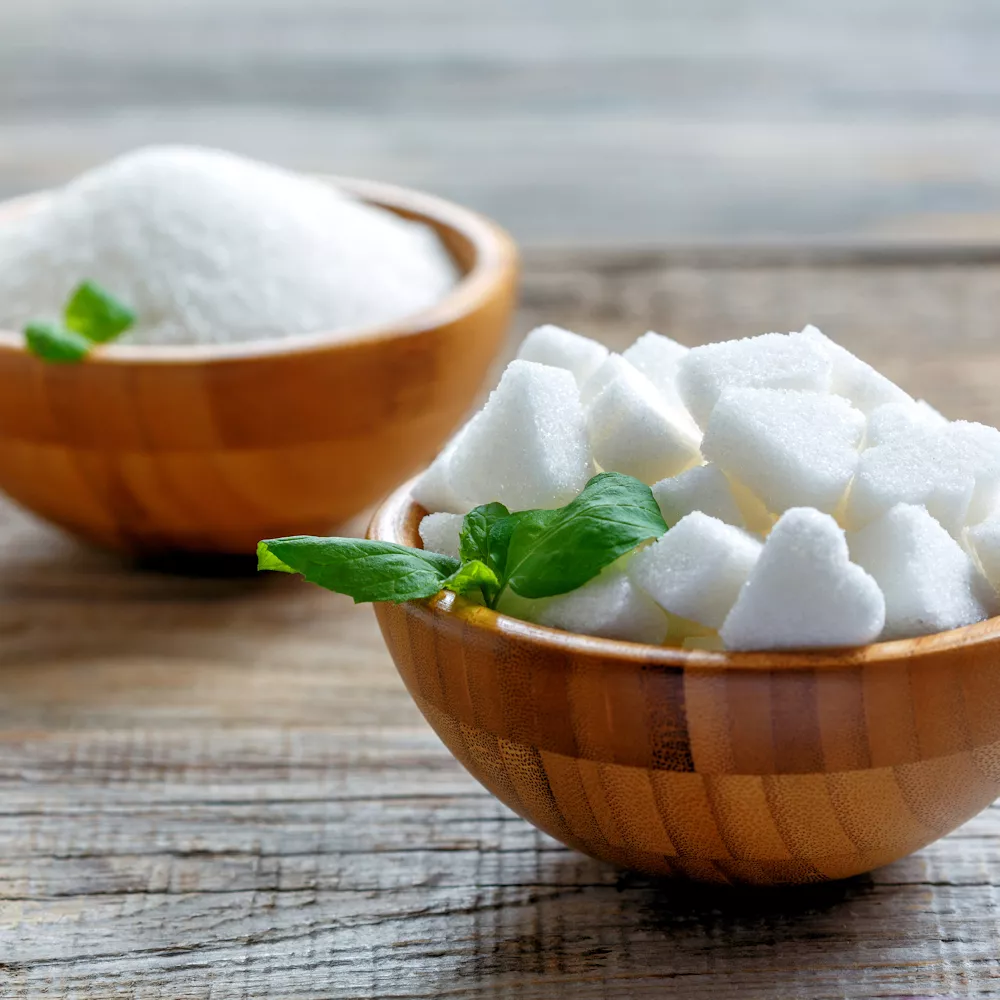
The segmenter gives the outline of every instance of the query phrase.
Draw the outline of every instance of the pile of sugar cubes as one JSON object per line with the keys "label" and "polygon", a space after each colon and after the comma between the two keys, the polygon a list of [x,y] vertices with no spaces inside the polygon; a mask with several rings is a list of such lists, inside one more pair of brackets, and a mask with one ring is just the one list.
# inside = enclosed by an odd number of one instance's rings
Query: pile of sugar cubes
{"label": "pile of sugar cubes", "polygon": [[751,650],[848,646],[935,633],[980,621],[1000,612],[1000,431],[980,424],[946,419],[811,326],[796,334],[773,333],[689,349],[660,334],[646,333],[620,356],[589,339],[552,325],[532,330],[485,405],[452,440],[414,486],[413,498],[431,513],[419,525],[427,549],[456,556],[463,515],[476,505],[498,500],[513,510],[560,507],[574,498],[597,470],[622,472],[650,484],[669,529],[665,535],[619,560],[582,588],[558,597],[529,601],[507,592],[499,609],[540,624],[605,637],[691,648]]}

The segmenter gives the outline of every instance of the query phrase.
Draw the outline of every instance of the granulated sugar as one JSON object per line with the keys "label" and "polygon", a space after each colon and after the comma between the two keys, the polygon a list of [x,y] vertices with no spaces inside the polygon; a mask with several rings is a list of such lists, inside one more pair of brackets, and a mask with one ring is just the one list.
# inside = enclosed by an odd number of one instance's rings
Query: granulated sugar
{"label": "granulated sugar", "polygon": [[30,319],[56,315],[72,288],[87,278],[97,282],[131,305],[139,320],[122,342],[151,344],[219,343],[325,331],[342,331],[391,322],[431,306],[457,281],[456,267],[432,229],[359,202],[321,182],[219,151],[184,147],[151,147],[131,153],[83,175],[46,198],[39,209],[0,223],[0,328],[20,330]]}

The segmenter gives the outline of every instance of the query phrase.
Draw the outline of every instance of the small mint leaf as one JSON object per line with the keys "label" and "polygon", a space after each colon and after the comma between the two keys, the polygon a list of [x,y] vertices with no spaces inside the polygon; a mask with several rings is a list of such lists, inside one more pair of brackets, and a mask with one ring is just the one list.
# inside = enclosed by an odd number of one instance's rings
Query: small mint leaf
{"label": "small mint leaf", "polygon": [[514,526],[509,539],[503,583],[524,598],[541,598],[566,593],[583,585],[618,558],[648,539],[660,537],[668,529],[649,487],[633,477],[617,473],[601,473],[591,479],[579,496],[558,511],[528,511]]}
{"label": "small mint leaf", "polygon": [[78,333],[54,323],[32,322],[27,325],[24,331],[26,346],[29,352],[46,361],[57,363],[78,363],[86,357],[92,345],[88,339]]}
{"label": "small mint leaf", "polygon": [[476,507],[465,515],[460,537],[460,556],[463,562],[479,560],[489,565],[489,533],[493,524],[502,519],[510,516],[510,511],[501,503],[495,502]]}
{"label": "small mint leaf", "polygon": [[258,571],[272,571],[288,573],[295,573],[296,571],[279,559],[270,549],[267,541],[260,541],[257,547]]}
{"label": "small mint leaf", "polygon": [[499,586],[499,581],[495,573],[484,563],[478,559],[464,564],[454,573],[442,582],[442,588],[452,591],[457,594],[463,594],[478,588],[483,592],[484,596],[495,593]]}
{"label": "small mint leaf", "polygon": [[75,289],[65,307],[64,320],[67,327],[94,343],[105,343],[116,338],[130,328],[135,322],[135,313],[116,297],[93,281],[85,281]]}

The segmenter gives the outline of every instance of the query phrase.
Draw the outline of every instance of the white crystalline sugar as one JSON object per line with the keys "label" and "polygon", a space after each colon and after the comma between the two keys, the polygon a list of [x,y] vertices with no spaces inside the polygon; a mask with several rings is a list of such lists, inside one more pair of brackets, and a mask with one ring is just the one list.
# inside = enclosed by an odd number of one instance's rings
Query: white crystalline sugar
{"label": "white crystalline sugar", "polygon": [[460,535],[464,520],[463,515],[447,513],[433,513],[423,518],[417,528],[425,550],[449,556],[458,560],[459,556]]}
{"label": "white crystalline sugar", "polygon": [[452,438],[428,467],[415,482],[411,490],[411,497],[429,512],[445,512],[458,514],[467,512],[470,507],[451,487],[451,461],[460,440],[472,422],[470,419]]}
{"label": "white crystalline sugar", "polygon": [[565,505],[581,491],[594,471],[577,383],[567,370],[517,359],[509,364],[495,390],[457,443],[450,461],[450,487],[462,498],[464,511],[488,502],[500,501],[513,511],[535,508],[554,508]]}
{"label": "white crystalline sugar", "polygon": [[875,578],[884,594],[886,605],[885,639],[901,638],[934,633],[970,624],[988,617],[996,611],[996,596],[968,554],[921,505],[898,504],[862,530],[850,536],[851,557]]}
{"label": "white crystalline sugar", "polygon": [[616,376],[618,363],[622,361],[622,355],[611,352],[605,360],[587,380],[580,387],[581,401],[585,407],[596,398],[600,393]]}
{"label": "white crystalline sugar", "polygon": [[947,418],[928,402],[923,399],[916,399],[916,405],[922,412],[929,423],[942,426],[948,422]]}
{"label": "white crystalline sugar", "polygon": [[922,400],[882,404],[869,413],[865,444],[866,448],[874,447],[894,441],[923,435],[940,429],[947,425],[948,421]]}
{"label": "white crystalline sugar", "polygon": [[650,380],[664,401],[669,407],[686,409],[680,397],[677,381],[679,362],[690,349],[667,337],[651,331],[644,334],[622,354],[625,359]]}
{"label": "white crystalline sugar", "polygon": [[667,525],[672,527],[683,518],[694,511],[700,511],[724,522],[739,527],[745,527],[745,520],[726,475],[714,464],[693,467],[675,476],[661,480],[652,486],[652,491]]}
{"label": "white crystalline sugar", "polygon": [[957,538],[965,522],[975,487],[975,476],[956,459],[954,450],[943,436],[931,433],[894,438],[862,452],[847,504],[844,522],[854,531],[872,522],[898,503],[923,505],[935,519]]}
{"label": "white crystalline sugar", "polygon": [[582,587],[567,594],[546,600],[534,619],[539,624],[584,634],[643,643],[662,644],[667,632],[667,617],[660,607],[634,585],[627,575],[621,569],[609,568]]}
{"label": "white crystalline sugar", "polygon": [[522,343],[517,358],[566,369],[571,372],[582,387],[608,356],[608,349],[596,341],[553,325],[543,325],[530,331]]}
{"label": "white crystalline sugar", "polygon": [[745,532],[708,515],[696,511],[686,516],[656,542],[638,552],[630,562],[628,572],[633,582],[667,611],[711,628],[717,628],[723,624],[741,589],[761,552],[761,544]]}
{"label": "white crystalline sugar", "polygon": [[963,526],[985,518],[1000,500],[1000,432],[982,425],[956,422],[931,430],[912,427],[908,433],[888,434],[880,427],[875,430],[883,442],[862,452],[846,509],[845,521],[852,530],[860,529],[899,503],[922,505],[955,538],[960,538]]}
{"label": "white crystalline sugar", "polygon": [[869,365],[827,337],[814,326],[809,325],[799,334],[792,336],[806,340],[818,347],[826,354],[832,364],[832,375],[830,391],[847,399],[858,409],[867,415],[880,406],[892,403],[913,403],[911,397],[904,391]]}
{"label": "white crystalline sugar", "polygon": [[740,509],[747,530],[756,534],[765,535],[770,531],[778,516],[771,513],[760,498],[755,495],[750,489],[730,475],[728,479],[734,497]]}
{"label": "white crystalline sugar", "polygon": [[994,515],[971,528],[968,532],[968,541],[983,571],[995,590],[1000,591],[1000,515]]}
{"label": "white crystalline sugar", "polygon": [[605,387],[618,377],[624,360],[622,355],[611,352],[602,363],[581,387],[581,400],[585,406],[595,399]]}
{"label": "white crystalline sugar", "polygon": [[1000,431],[993,427],[973,422],[955,421],[947,424],[941,433],[953,451],[955,458],[975,476],[975,485],[966,518],[966,524],[975,524],[989,516],[1000,502]]}
{"label": "white crystalline sugar", "polygon": [[680,360],[688,353],[689,348],[663,335],[650,331],[641,336],[628,348],[623,352],[623,357],[641,372],[662,391],[675,385],[677,370]]}
{"label": "white crystalline sugar", "polygon": [[863,645],[878,639],[885,621],[885,601],[877,583],[865,570],[850,561],[845,534],[832,517],[811,508],[797,508],[787,511],[775,525],[741,593],[719,632],[728,650],[800,649]]}
{"label": "white crystalline sugar", "polygon": [[613,356],[605,363],[614,372],[601,390],[586,406],[586,420],[594,459],[603,470],[624,473],[649,484],[676,474],[698,460],[699,433],[686,414],[669,408],[659,399],[653,384],[621,357]]}
{"label": "white crystalline sugar", "polygon": [[139,322],[122,340],[153,344],[219,343],[320,332],[348,331],[392,322],[430,307],[451,289],[458,277],[454,263],[432,229],[358,201],[317,180],[218,151],[183,147],[152,147],[133,152],[85,174],[46,197],[36,209],[0,222],[0,328],[19,329],[31,318],[57,315],[71,290],[84,279],[95,280],[133,307]]}
{"label": "white crystalline sugar", "polygon": [[833,368],[827,352],[809,338],[772,333],[746,339],[710,344],[691,349],[679,362],[678,385],[681,398],[699,426],[705,428],[713,408],[724,390],[729,387],[772,388],[820,392],[829,392]]}
{"label": "white crystalline sugar", "polygon": [[835,510],[846,492],[858,462],[858,450],[864,431],[865,417],[841,397],[803,391],[766,389],[726,388],[713,409],[702,444],[703,456],[753,491],[772,512],[779,513],[795,506],[811,506],[830,513]]}

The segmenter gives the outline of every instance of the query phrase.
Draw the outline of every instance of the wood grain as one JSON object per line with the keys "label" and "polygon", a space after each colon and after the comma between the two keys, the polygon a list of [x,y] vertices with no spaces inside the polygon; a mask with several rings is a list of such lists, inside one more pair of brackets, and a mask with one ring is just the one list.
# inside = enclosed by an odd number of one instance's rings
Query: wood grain
{"label": "wood grain", "polygon": [[[511,813],[465,773],[422,720],[393,668],[369,609],[277,575],[257,580],[208,566],[137,565],[82,547],[6,505],[0,522],[0,996],[21,1000],[43,996],[87,998],[402,997],[646,998],[673,995],[708,1000],[990,996],[1000,990],[996,942],[1000,920],[1000,810],[994,805],[953,834],[899,862],[847,882],[782,891],[694,889],[627,874],[565,849]],[[602,332],[619,344],[651,325],[693,343],[731,332],[787,327],[808,314],[955,416],[1000,417],[993,386],[1000,377],[1000,358],[994,348],[1000,261],[982,253],[928,257],[905,251],[874,266],[849,255],[600,255],[534,254],[529,260],[519,333],[538,317]],[[864,708],[836,685],[824,691],[823,705],[855,719]],[[836,749],[842,769],[853,767],[863,751],[844,734]]]}
{"label": "wood grain", "polygon": [[[733,653],[701,652],[613,641],[531,625],[445,592],[428,601],[376,605],[376,617],[400,676],[429,724],[468,771],[510,808],[565,845],[629,870],[724,884],[783,885],[847,878],[894,861],[952,831],[997,798],[1000,787],[1000,618],[938,635],[867,646],[849,651]],[[377,509],[367,535],[377,540],[420,548],[419,523],[426,513],[404,484]]]}
{"label": "wood grain", "polygon": [[795,238],[905,229],[913,238],[952,234],[996,238],[1000,232],[1000,87],[995,67],[1000,38],[1000,14],[994,0],[622,0],[593,4],[564,0],[470,3],[457,0],[107,0],[8,0],[0,5],[0,196],[36,191],[139,144],[170,141],[217,145],[305,170],[371,177],[431,190],[499,219],[521,243],[626,245],[781,234]]}
{"label": "wood grain", "polygon": [[[53,365],[28,354],[19,333],[0,331],[0,488],[25,507],[87,540],[132,552],[250,552],[262,537],[327,533],[372,503],[397,481],[401,472],[424,466],[459,423],[504,340],[514,305],[517,254],[508,236],[490,221],[440,199],[385,185],[341,181],[358,196],[434,227],[460,267],[462,278],[444,298],[416,316],[347,337],[326,333],[237,344],[148,347],[110,345],[77,365]],[[24,199],[0,205],[0,215],[30,210]]]}

